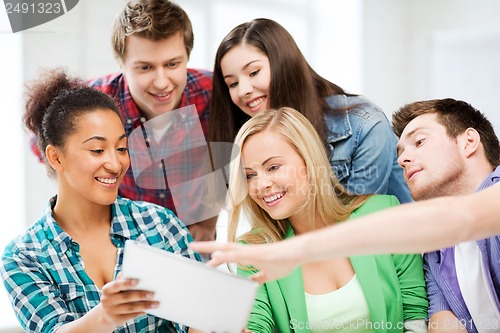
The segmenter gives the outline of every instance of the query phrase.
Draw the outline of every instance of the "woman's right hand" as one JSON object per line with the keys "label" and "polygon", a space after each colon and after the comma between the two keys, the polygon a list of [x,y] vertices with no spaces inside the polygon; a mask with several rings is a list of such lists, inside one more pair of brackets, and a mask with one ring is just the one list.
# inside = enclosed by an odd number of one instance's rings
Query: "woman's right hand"
{"label": "woman's right hand", "polygon": [[150,291],[137,290],[138,279],[123,279],[119,273],[117,279],[106,284],[102,287],[101,303],[95,307],[82,317],[74,321],[64,324],[57,329],[57,333],[87,332],[98,333],[110,333],[114,331],[116,327],[124,325],[128,321],[140,315],[144,314],[145,310],[157,308],[160,303],[154,300],[154,293]]}
{"label": "woman's right hand", "polygon": [[103,319],[104,322],[115,327],[120,326],[129,320],[143,314],[145,310],[156,308],[159,306],[159,302],[154,300],[154,292],[135,289],[138,283],[138,279],[122,279],[119,274],[117,279],[106,284],[102,289],[101,303]]}

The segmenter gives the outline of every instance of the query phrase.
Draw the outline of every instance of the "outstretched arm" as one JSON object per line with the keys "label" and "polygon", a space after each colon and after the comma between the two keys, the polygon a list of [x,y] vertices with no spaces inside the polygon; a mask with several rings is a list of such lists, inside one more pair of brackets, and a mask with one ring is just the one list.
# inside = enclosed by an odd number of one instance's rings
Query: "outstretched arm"
{"label": "outstretched arm", "polygon": [[500,183],[478,193],[457,197],[447,197],[406,204],[362,217],[355,220],[329,227],[274,244],[260,245],[223,244],[211,242],[189,244],[195,251],[212,253],[211,265],[215,266],[225,262],[235,262],[251,265],[262,271],[251,278],[262,283],[263,282],[285,276],[297,265],[337,257],[346,257],[355,255],[393,253],[414,253],[431,251],[467,240],[480,239],[500,234],[500,201]]}

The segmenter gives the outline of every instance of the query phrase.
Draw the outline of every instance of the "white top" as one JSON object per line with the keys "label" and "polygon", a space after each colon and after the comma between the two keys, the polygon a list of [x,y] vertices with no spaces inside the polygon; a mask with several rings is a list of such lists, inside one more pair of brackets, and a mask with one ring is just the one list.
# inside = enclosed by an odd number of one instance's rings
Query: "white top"
{"label": "white top", "polygon": [[305,293],[307,313],[308,313],[308,327],[312,333],[339,332],[345,333],[349,332],[364,333],[372,333],[373,331],[369,309],[356,273],[346,285],[339,289],[326,294],[318,295],[313,295]]}
{"label": "white top", "polygon": [[455,266],[460,290],[466,304],[469,312],[479,333],[483,333],[492,332],[495,327],[497,328],[500,321],[500,312],[496,304],[490,284],[491,277],[486,274],[483,258],[477,242],[473,241],[469,241],[455,245]]}

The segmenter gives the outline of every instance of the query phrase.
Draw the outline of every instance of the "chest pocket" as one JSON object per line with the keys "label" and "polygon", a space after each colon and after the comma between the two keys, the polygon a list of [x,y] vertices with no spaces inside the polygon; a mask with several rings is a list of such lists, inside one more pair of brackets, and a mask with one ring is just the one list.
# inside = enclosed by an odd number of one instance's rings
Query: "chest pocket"
{"label": "chest pocket", "polygon": [[350,174],[350,161],[348,160],[336,160],[334,161],[330,160],[332,167],[336,177],[341,184],[345,187],[347,184]]}
{"label": "chest pocket", "polygon": [[351,163],[351,159],[346,157],[351,155],[346,155],[350,152],[345,152],[345,146],[332,143],[327,144],[328,158],[331,165],[335,175],[338,181],[345,187],[347,184],[350,175]]}
{"label": "chest pocket", "polygon": [[65,303],[68,310],[72,313],[81,317],[90,310],[88,303],[85,297],[85,291],[83,286],[75,283],[62,283],[57,287],[59,287],[60,295],[61,300]]}

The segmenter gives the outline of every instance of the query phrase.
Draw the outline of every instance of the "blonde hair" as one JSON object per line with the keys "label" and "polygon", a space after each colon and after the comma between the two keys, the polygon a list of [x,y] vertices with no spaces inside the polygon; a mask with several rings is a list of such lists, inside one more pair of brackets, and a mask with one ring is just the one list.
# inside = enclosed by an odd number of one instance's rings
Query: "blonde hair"
{"label": "blonde hair", "polygon": [[[314,229],[316,221],[323,221],[330,224],[348,219],[351,213],[368,199],[369,195],[358,196],[349,194],[336,178],[327,157],[323,144],[313,126],[300,112],[288,107],[283,107],[277,110],[273,109],[259,114],[247,121],[241,128],[236,136],[235,143],[240,148],[239,153],[248,139],[252,136],[265,131],[270,131],[281,135],[297,152],[302,158],[306,167],[309,187],[306,201],[302,208],[306,210],[309,219],[310,227]],[[227,206],[229,213],[228,241],[238,240],[253,244],[269,243],[284,239],[288,224],[287,220],[275,220],[263,209],[248,196],[247,180],[242,168],[241,157],[233,158],[230,167],[229,188]],[[237,239],[236,234],[241,213],[250,221],[251,230]]]}

